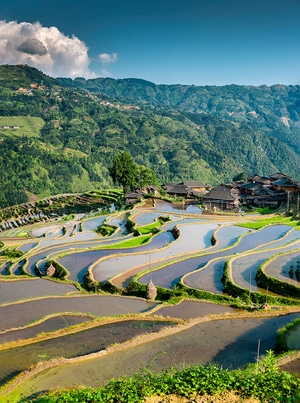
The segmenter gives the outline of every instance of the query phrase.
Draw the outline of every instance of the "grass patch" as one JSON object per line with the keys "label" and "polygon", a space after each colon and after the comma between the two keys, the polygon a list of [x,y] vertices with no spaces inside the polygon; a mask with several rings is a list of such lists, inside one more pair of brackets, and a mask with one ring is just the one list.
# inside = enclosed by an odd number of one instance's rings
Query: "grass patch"
{"label": "grass patch", "polygon": [[109,245],[105,246],[104,250],[105,249],[111,249],[126,248],[137,247],[149,242],[153,235],[151,234],[146,234],[144,235],[138,236],[126,241],[121,242],[117,244]]}
{"label": "grass patch", "polygon": [[252,229],[260,229],[268,225],[281,225],[279,224],[288,225],[294,227],[299,227],[300,223],[298,219],[296,220],[292,217],[279,216],[275,216],[273,217],[263,218],[256,221],[252,221],[241,223],[236,223],[236,225],[242,227]]}
{"label": "grass patch", "polygon": [[0,116],[0,135],[13,136],[21,136],[36,137],[40,137],[40,132],[45,123],[43,119],[37,117],[19,116],[15,117],[9,116]]}
{"label": "grass patch", "polygon": [[73,220],[75,218],[75,214],[70,214],[66,216],[64,216],[61,220],[61,222],[64,222]]}
{"label": "grass patch", "polygon": [[159,221],[156,221],[151,224],[143,226],[137,228],[140,233],[142,234],[146,234],[153,233],[159,230],[156,229],[163,224]]}

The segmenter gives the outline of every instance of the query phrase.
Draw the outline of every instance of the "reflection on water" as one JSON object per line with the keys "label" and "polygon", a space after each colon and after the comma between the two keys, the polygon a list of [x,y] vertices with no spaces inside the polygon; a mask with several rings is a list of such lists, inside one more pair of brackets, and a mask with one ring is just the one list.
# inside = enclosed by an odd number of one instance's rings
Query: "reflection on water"
{"label": "reflection on water", "polygon": [[39,244],[36,242],[32,243],[26,244],[20,246],[18,249],[19,250],[23,252],[24,253],[25,253],[37,246]]}
{"label": "reflection on water", "polygon": [[170,203],[160,200],[156,200],[155,204],[155,208],[156,210],[170,212],[175,213],[182,213],[184,212],[190,214],[196,214],[200,215],[202,214],[202,210],[196,205],[187,204],[183,202],[184,203]]}
{"label": "reflection on water", "polygon": [[43,359],[46,360],[57,357],[64,357],[69,358],[88,354],[102,350],[113,344],[124,342],[136,336],[144,334],[157,332],[166,326],[170,326],[169,322],[143,321],[131,321],[127,321],[100,326],[69,335],[47,340],[29,345],[8,350],[0,351],[0,379],[0,383],[6,382],[18,373],[25,370],[32,365]]}
{"label": "reflection on water", "polygon": [[[70,271],[69,280],[83,282],[83,278],[91,264],[96,262],[100,259],[118,254],[128,254],[146,251],[164,247],[174,240],[173,235],[169,232],[162,232],[153,237],[149,243],[138,247],[122,249],[113,249],[91,250],[69,254],[56,260]],[[97,281],[103,281],[116,274],[115,268],[111,267],[108,272],[104,270],[105,262],[101,267],[101,280],[97,274],[97,264],[94,270],[95,277]],[[122,257],[114,258],[116,260]],[[120,272],[118,268],[116,272]]]}
{"label": "reflection on water", "polygon": [[[155,285],[166,288],[173,288],[178,282],[182,276],[206,265],[210,260],[231,255],[235,253],[240,253],[252,249],[279,238],[285,235],[288,229],[287,226],[280,225],[278,226],[266,227],[259,231],[251,232],[241,238],[240,242],[238,244],[227,250],[219,251],[193,258],[187,259],[183,261],[175,263],[172,263],[163,268],[152,273],[152,279]],[[148,275],[140,278],[139,281],[145,285],[149,280]]]}
{"label": "reflection on water", "polygon": [[[300,280],[299,276],[300,272],[300,241],[292,246],[280,250],[280,252],[288,252],[278,256],[265,266],[264,270],[268,276],[275,277],[281,281],[288,282],[296,286],[296,287],[300,287]],[[293,248],[297,251],[291,252]]]}
{"label": "reflection on water", "polygon": [[77,291],[76,287],[72,284],[68,283],[57,282],[45,279],[33,278],[34,279],[11,281],[0,281],[0,304],[28,299],[32,298],[43,297],[49,295],[63,295],[69,293],[75,292]]}
{"label": "reflection on water", "polygon": [[[186,253],[191,253],[211,246],[211,237],[218,224],[212,222],[211,223],[191,224],[185,224],[179,227],[182,234],[175,242],[171,243],[168,247],[157,250],[153,250],[152,243],[134,250],[137,251],[151,251],[151,260],[153,264],[156,261],[162,261],[166,259],[172,259],[177,255],[184,257]],[[149,262],[149,255],[140,253],[141,254],[130,254],[130,250],[124,250],[124,255],[118,256],[110,259],[106,259],[95,266],[93,270],[94,277],[98,281],[105,281],[110,277],[119,273],[129,270],[134,267],[145,265]],[[147,275],[147,277],[147,283],[149,280]]]}
{"label": "reflection on water", "polygon": [[61,298],[49,297],[41,299],[22,302],[4,306],[0,306],[0,331],[23,326],[53,313],[72,312],[91,314],[97,316],[111,316],[132,313],[138,313],[145,312],[154,308],[159,303],[136,298],[130,298],[112,295],[87,295],[84,294],[76,296],[68,296]]}
{"label": "reflection on water", "polygon": [[[35,392],[49,389],[53,385],[59,385],[63,388],[84,384],[86,386],[96,387],[103,386],[111,379],[132,375],[136,373],[145,373],[145,368],[155,373],[171,368],[182,368],[192,365],[207,365],[212,362],[218,363],[221,367],[231,369],[244,367],[247,363],[255,363],[257,356],[258,340],[260,340],[260,355],[265,355],[267,350],[273,349],[277,330],[294,319],[298,315],[288,315],[272,318],[260,318],[238,319],[216,320],[200,324],[186,330],[146,343],[128,348],[119,352],[55,368],[55,371],[51,370],[44,372],[42,377],[30,380],[30,385]],[[92,375],[87,377],[87,373]]]}
{"label": "reflection on water", "polygon": [[12,341],[21,340],[34,337],[39,334],[42,333],[52,332],[60,329],[80,324],[92,320],[92,318],[88,316],[70,315],[60,315],[46,320],[41,323],[21,329],[17,330],[12,330],[5,333],[0,333],[0,344],[5,343]]}
{"label": "reflection on water", "polygon": [[100,216],[102,217],[91,218],[86,220],[82,223],[82,227],[83,231],[91,231],[103,224],[103,223],[107,217],[108,216]]}

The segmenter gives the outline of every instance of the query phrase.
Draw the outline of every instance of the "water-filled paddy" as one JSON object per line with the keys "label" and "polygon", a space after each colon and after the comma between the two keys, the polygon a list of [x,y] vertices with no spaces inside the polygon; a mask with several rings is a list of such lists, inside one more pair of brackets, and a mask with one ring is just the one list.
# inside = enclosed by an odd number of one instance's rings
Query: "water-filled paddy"
{"label": "water-filled paddy", "polygon": [[[300,269],[300,242],[299,242],[297,251],[284,254],[278,256],[265,266],[265,271],[268,276],[271,276],[285,282],[288,282],[296,286],[300,287],[300,283],[297,279],[296,275],[296,271]],[[291,246],[288,250],[296,249]]]}
{"label": "water-filled paddy", "polygon": [[299,325],[294,329],[292,330],[288,336],[287,341],[287,345],[289,349],[294,350],[300,350],[300,325]]}
{"label": "water-filled paddy", "polygon": [[235,311],[234,309],[228,306],[224,306],[216,304],[203,302],[193,301],[183,301],[177,305],[171,306],[163,306],[155,310],[154,314],[160,315],[166,317],[179,318],[184,319],[188,319],[197,318],[209,315],[216,314],[234,313]]}
{"label": "water-filled paddy", "polygon": [[95,265],[93,271],[94,276],[97,281],[103,281],[114,275],[118,274],[131,269],[131,268],[147,264],[150,258],[152,264],[156,261],[161,261],[177,255],[184,255],[188,253],[195,252],[207,248],[211,246],[211,239],[214,232],[218,225],[215,223],[204,223],[198,224],[195,223],[191,224],[185,224],[180,227],[181,236],[174,242],[167,247],[160,250],[153,250],[152,244],[146,245],[143,249],[139,248],[136,252],[144,250],[151,251],[151,256],[144,254],[126,255],[110,259],[106,259]]}
{"label": "water-filled paddy", "polygon": [[261,319],[239,319],[217,320],[196,325],[189,329],[172,335],[129,348],[104,356],[47,370],[27,382],[26,388],[21,388],[21,392],[27,393],[30,389],[32,394],[42,390],[52,389],[58,385],[63,388],[80,385],[91,386],[100,386],[105,384],[112,378],[117,378],[124,375],[129,376],[145,370],[158,371],[172,367],[177,367],[181,368],[188,365],[205,364],[212,362],[218,363],[225,368],[234,368],[241,367],[250,362],[255,362],[257,357],[258,341],[260,341],[260,355],[264,355],[266,351],[274,348],[276,330],[299,315],[293,314],[285,316]]}
{"label": "water-filled paddy", "polygon": [[57,295],[62,295],[77,292],[77,288],[72,284],[65,283],[61,282],[57,282],[46,279],[32,278],[34,279],[20,280],[15,281],[11,280],[5,281],[0,281],[0,286],[1,290],[0,295],[0,304],[13,302],[27,299],[34,298]]}
{"label": "water-filled paddy", "polygon": [[[128,253],[126,254],[141,252],[162,247],[167,245],[174,240],[173,235],[169,232],[162,232],[152,238],[149,244],[139,246],[139,247],[119,249],[111,249],[93,250],[82,252],[72,253],[65,256],[56,260],[63,265],[70,272],[69,279],[73,281],[77,281],[82,282],[83,278],[91,264],[100,259],[108,256],[123,253]],[[106,275],[103,268],[101,268],[102,277],[96,277],[97,280],[101,281],[105,280],[110,277],[116,273],[118,273],[118,268],[115,272],[112,268]]]}
{"label": "water-filled paddy", "polygon": [[[55,369],[31,381],[32,391],[61,386],[84,384],[96,386],[107,382],[110,378],[133,373],[144,369],[159,370],[166,368],[214,361],[231,368],[255,361],[258,339],[261,344],[261,354],[274,346],[276,331],[299,314],[267,319],[228,319],[228,313],[234,313],[233,308],[194,301],[185,301],[176,306],[163,306],[140,299],[103,295],[95,295],[59,297],[64,294],[76,291],[75,286],[65,283],[56,283],[40,279],[28,281],[13,282],[6,286],[1,282],[0,304],[44,296],[48,297],[0,307],[0,330],[22,327],[42,318],[44,322],[0,335],[0,342],[32,337],[38,333],[53,331],[88,319],[77,316],[81,313],[99,316],[111,316],[132,313],[147,312],[150,316],[158,314],[164,317],[197,318],[209,315],[224,314],[224,320],[202,323],[182,332],[96,359]],[[168,203],[158,202],[156,208],[142,209],[133,217],[142,225],[152,222],[155,216],[168,215],[173,221],[163,224],[161,233],[153,238],[149,244],[138,248],[118,250],[94,251],[89,248],[115,243],[130,237],[124,229],[125,216],[115,215],[107,221],[121,229],[110,238],[100,238],[94,231],[107,217],[97,217],[78,222],[47,224],[38,241],[39,245],[32,250],[24,245],[29,260],[28,271],[34,275],[34,265],[38,262],[43,265],[47,259],[56,257],[60,253],[67,253],[58,260],[70,271],[70,279],[81,281],[89,265],[110,253],[120,252],[118,256],[109,257],[99,264],[99,279],[106,279],[117,273],[131,272],[142,265],[149,268],[178,257],[183,258],[182,262],[168,264],[165,268],[151,272],[154,284],[171,288],[183,275],[207,264],[206,268],[185,276],[186,284],[212,292],[222,293],[220,279],[223,264],[228,257],[256,248],[257,255],[271,246],[277,254],[277,248],[299,239],[299,232],[286,226],[271,226],[259,231],[253,231],[230,224],[230,218],[221,225],[214,219],[182,210],[183,206],[173,206]],[[104,336],[81,332],[77,336],[51,340],[34,345],[11,350],[10,354],[20,353],[15,356],[0,356],[0,362],[12,362],[3,373],[3,379],[11,376],[32,363],[58,355],[73,357],[101,349],[110,344],[121,343],[112,337],[122,336],[126,341],[126,329],[118,335],[115,329]],[[169,230],[176,225],[180,228],[180,236],[175,242]],[[198,253],[203,255],[188,259],[189,255]],[[66,226],[66,234],[62,236],[61,227]],[[211,245],[212,236],[217,239],[216,245]],[[46,318],[52,314],[58,314],[53,319]],[[27,240],[27,244],[33,245],[34,240]],[[148,282],[149,274],[143,279]],[[243,235],[238,244],[235,242]]]}
{"label": "water-filled paddy", "polygon": [[47,319],[38,324],[26,327],[22,329],[16,330],[12,330],[4,333],[0,333],[0,344],[18,340],[31,338],[41,333],[51,332],[82,323],[93,320],[90,316],[86,315],[60,315]]}
{"label": "water-filled paddy", "polygon": [[[173,288],[178,282],[181,277],[186,274],[202,267],[206,265],[210,260],[231,255],[236,253],[240,253],[257,247],[277,239],[285,235],[290,227],[282,225],[266,227],[259,231],[250,232],[243,236],[238,244],[226,250],[209,253],[198,257],[188,259],[175,263],[170,264],[163,268],[155,271],[152,274],[152,279],[155,285],[166,288]],[[149,280],[149,275],[144,275],[139,280],[140,282],[146,284]]]}
{"label": "water-filled paddy", "polygon": [[123,342],[141,334],[158,332],[161,329],[172,324],[167,322],[147,321],[137,321],[129,320],[100,326],[76,333],[16,348],[0,351],[0,384],[5,382],[18,373],[41,360],[48,360],[57,357],[62,357],[69,358],[88,354],[102,350],[113,344]]}
{"label": "water-filled paddy", "polygon": [[52,297],[12,304],[5,306],[0,306],[0,331],[6,330],[19,327],[44,317],[53,313],[76,313],[91,314],[97,316],[111,316],[132,313],[139,313],[149,311],[158,304],[155,302],[149,302],[143,299],[108,295],[83,295],[74,297]]}
{"label": "water-filled paddy", "polygon": [[201,289],[205,291],[217,294],[223,294],[223,288],[224,286],[221,280],[223,275],[224,267],[227,258],[222,258],[210,261],[201,269],[186,275],[182,280],[185,285],[192,288]]}
{"label": "water-filled paddy", "polygon": [[[299,257],[300,239],[299,241],[287,246],[278,248],[274,250],[261,252],[250,254],[246,256],[239,257],[233,260],[232,265],[232,278],[235,284],[242,288],[249,289],[250,287],[253,292],[257,292],[261,291],[256,284],[255,277],[258,267],[268,259],[275,255],[280,253],[284,253],[296,249],[299,251],[294,253]],[[267,266],[270,267],[270,272],[272,272],[272,276],[287,281],[289,275],[282,275],[282,268],[284,269],[285,265],[282,263],[287,260],[287,255],[283,255],[286,257],[278,257],[279,261],[280,262],[276,265],[273,260],[271,264]]]}
{"label": "water-filled paddy", "polygon": [[82,227],[83,231],[92,231],[99,226],[102,225],[105,220],[106,220],[107,216],[102,216],[100,217],[96,217],[84,220],[83,224],[82,222]]}
{"label": "water-filled paddy", "polygon": [[261,250],[280,247],[284,245],[288,245],[288,244],[300,239],[300,231],[297,229],[292,228],[288,228],[288,230],[286,234],[278,239],[268,243],[269,244],[264,244],[259,247],[256,248],[256,251]]}
{"label": "water-filled paddy", "polygon": [[202,214],[202,210],[196,205],[183,203],[172,203],[161,200],[155,200],[154,204],[154,208],[152,199],[148,199],[140,208],[142,209],[146,209],[147,208],[151,210],[156,210],[162,212],[168,212],[181,214],[182,213],[200,215]]}
{"label": "water-filled paddy", "polygon": [[38,242],[32,242],[34,243],[29,243],[22,245],[17,249],[21,251],[24,253],[25,253],[36,247],[38,244]]}

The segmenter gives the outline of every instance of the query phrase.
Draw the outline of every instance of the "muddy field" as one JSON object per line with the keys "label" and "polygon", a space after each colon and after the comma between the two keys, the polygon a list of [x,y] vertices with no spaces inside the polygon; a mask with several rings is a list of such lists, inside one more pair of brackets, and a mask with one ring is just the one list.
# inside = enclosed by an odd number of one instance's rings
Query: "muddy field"
{"label": "muddy field", "polygon": [[126,345],[124,350],[121,345],[118,351],[112,351],[94,358],[86,359],[46,370],[27,380],[26,384],[20,386],[20,391],[25,395],[38,393],[43,390],[53,389],[58,385],[62,387],[69,387],[81,385],[95,387],[104,385],[112,378],[117,378],[124,375],[129,376],[138,372],[151,371],[158,372],[171,367],[181,368],[192,365],[205,364],[212,362],[218,363],[224,368],[232,369],[245,366],[248,362],[255,362],[257,358],[258,342],[260,340],[260,356],[264,355],[266,351],[274,347],[276,331],[287,323],[300,315],[296,313],[294,314],[272,318],[260,318],[216,320],[193,326],[186,330],[153,340],[148,336]]}

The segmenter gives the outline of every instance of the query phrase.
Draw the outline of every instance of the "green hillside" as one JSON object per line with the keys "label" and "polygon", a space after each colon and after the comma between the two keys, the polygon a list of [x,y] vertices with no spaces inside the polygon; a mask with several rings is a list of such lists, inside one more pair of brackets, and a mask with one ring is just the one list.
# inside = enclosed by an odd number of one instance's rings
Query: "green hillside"
{"label": "green hillside", "polygon": [[41,197],[56,193],[77,192],[113,186],[109,172],[114,156],[125,150],[131,153],[136,163],[153,169],[161,183],[195,179],[212,184],[229,181],[240,172],[264,174],[281,171],[300,181],[300,132],[300,87],[287,86],[259,87],[228,86],[224,87],[208,87],[156,85],[143,80],[131,79],[126,80],[100,79],[89,80],[79,79],[53,79],[28,66],[0,66],[0,207],[27,201],[31,197]]}
{"label": "green hillside", "polygon": [[41,130],[43,127],[45,122],[42,118],[26,116],[0,116],[0,136],[21,136],[36,137],[40,137]]}

